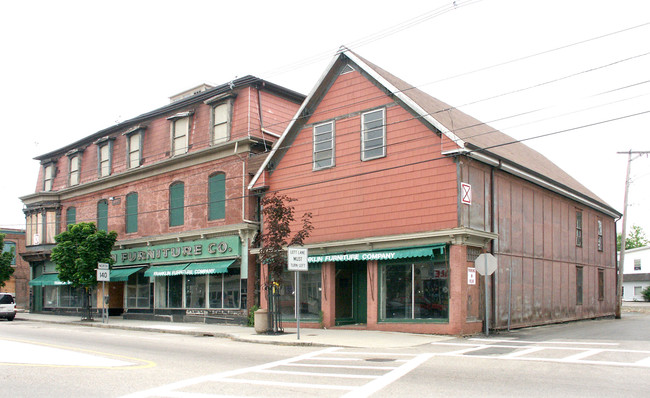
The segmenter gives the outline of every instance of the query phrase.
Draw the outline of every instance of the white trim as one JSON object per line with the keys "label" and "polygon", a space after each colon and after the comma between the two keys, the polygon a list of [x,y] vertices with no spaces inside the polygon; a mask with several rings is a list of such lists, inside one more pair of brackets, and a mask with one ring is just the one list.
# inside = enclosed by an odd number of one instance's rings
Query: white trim
{"label": "white trim", "polygon": [[315,94],[317,89],[320,87],[340,56],[340,53],[338,53],[332,60],[308,95],[305,99],[293,118],[282,134],[278,141],[274,145],[271,151],[252,179],[248,186],[249,191],[253,189],[257,181],[263,172],[267,167],[270,161],[275,155],[280,147],[281,148],[283,142],[296,123],[302,113]]}
{"label": "white trim", "polygon": [[465,142],[449,130],[441,123],[433,117],[408,96],[394,86],[352,53],[345,52],[346,56],[354,62],[386,88],[417,113],[424,119],[433,125],[440,131],[457,145],[463,149],[465,146]]}

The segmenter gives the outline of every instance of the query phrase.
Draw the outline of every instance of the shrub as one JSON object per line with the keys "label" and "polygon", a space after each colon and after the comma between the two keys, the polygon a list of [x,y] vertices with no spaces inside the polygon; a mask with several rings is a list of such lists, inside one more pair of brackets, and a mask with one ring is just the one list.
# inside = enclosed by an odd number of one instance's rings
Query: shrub
{"label": "shrub", "polygon": [[644,298],[645,301],[650,301],[650,286],[647,286],[641,293]]}
{"label": "shrub", "polygon": [[255,305],[250,308],[248,315],[248,321],[247,325],[250,327],[253,327],[254,325],[254,314],[259,308],[259,306]]}

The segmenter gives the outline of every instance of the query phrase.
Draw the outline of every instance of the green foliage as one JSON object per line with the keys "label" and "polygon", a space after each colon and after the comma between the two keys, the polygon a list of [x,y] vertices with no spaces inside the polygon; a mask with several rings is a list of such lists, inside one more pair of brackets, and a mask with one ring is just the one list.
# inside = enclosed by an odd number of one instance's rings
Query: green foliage
{"label": "green foliage", "polygon": [[286,246],[302,246],[305,240],[310,234],[313,229],[311,222],[312,213],[305,213],[302,217],[301,221],[302,225],[300,230],[296,232],[293,238],[289,239],[291,232],[291,223],[295,221],[294,214],[294,208],[290,203],[297,200],[282,194],[273,193],[264,197],[261,201],[263,208],[264,225],[262,239],[262,247],[260,250],[260,259],[262,263],[268,265],[271,278],[272,281],[280,281],[282,272],[286,266],[287,262]]}
{"label": "green foliage", "polygon": [[14,268],[10,266],[15,254],[13,246],[10,252],[4,252],[4,239],[6,235],[0,233],[0,288],[3,288],[5,286],[5,282],[9,280],[11,276],[14,272]]}
{"label": "green foliage", "polygon": [[[630,232],[626,236],[626,241],[625,246],[626,250],[636,248],[643,247],[650,244],[650,241],[647,239],[643,230],[640,226],[633,225]],[[617,233],[617,251],[620,251],[621,245],[622,235]]]}
{"label": "green foliage", "polygon": [[641,293],[644,298],[645,301],[650,301],[650,286],[647,286]]}
{"label": "green foliage", "polygon": [[96,275],[96,269],[99,262],[108,263],[112,265],[114,261],[111,257],[111,251],[117,239],[117,233],[113,231],[109,232],[97,229],[94,223],[80,223],[69,226],[67,231],[55,236],[56,246],[52,249],[51,258],[56,265],[60,281],[71,282],[74,287],[91,288],[97,284]]}
{"label": "green foliage", "polygon": [[259,308],[259,306],[255,305],[251,307],[248,313],[248,320],[247,324],[249,327],[253,327],[254,325],[254,314]]}

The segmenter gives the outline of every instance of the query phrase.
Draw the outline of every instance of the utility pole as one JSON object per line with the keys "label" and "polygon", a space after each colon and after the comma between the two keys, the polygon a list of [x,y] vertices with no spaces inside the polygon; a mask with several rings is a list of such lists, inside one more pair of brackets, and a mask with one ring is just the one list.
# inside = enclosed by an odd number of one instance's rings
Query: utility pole
{"label": "utility pole", "polygon": [[[641,156],[650,154],[650,151],[634,151],[630,150],[626,152],[617,152],[617,154],[628,154],[628,161],[626,175],[626,180],[624,198],[623,220],[622,224],[621,245],[620,253],[617,270],[617,291],[616,296],[617,300],[615,312],[615,318],[620,320],[621,316],[622,296],[622,288],[624,265],[626,247],[626,234],[627,214],[628,196],[630,181],[630,177],[631,161]],[[631,155],[637,155],[633,158]]]}

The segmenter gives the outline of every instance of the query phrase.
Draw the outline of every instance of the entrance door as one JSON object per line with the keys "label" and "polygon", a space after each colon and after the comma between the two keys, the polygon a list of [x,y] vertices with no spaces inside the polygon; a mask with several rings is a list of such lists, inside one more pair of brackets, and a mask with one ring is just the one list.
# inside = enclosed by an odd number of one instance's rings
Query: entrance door
{"label": "entrance door", "polygon": [[336,325],[354,324],[367,323],[367,290],[366,286],[367,276],[367,266],[366,262],[342,262],[336,264],[336,299],[335,303],[336,307],[335,312],[336,317],[335,321]]}

